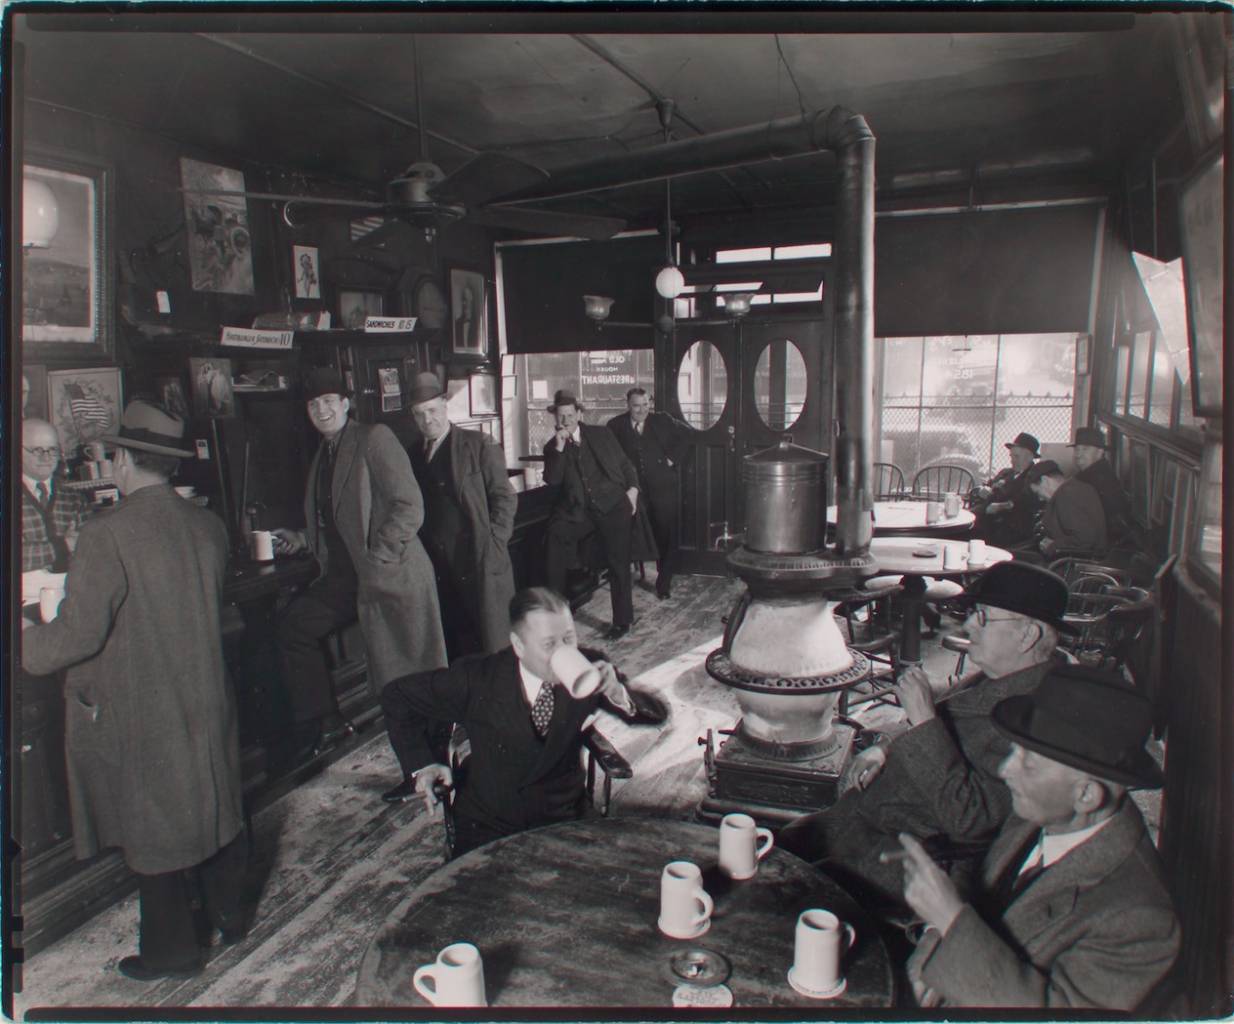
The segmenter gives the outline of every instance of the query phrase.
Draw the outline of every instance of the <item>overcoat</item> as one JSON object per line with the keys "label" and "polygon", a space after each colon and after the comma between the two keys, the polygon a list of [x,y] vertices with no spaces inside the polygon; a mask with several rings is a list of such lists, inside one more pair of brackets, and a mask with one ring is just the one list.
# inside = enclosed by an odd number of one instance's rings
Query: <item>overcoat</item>
{"label": "overcoat", "polygon": [[170,486],[158,485],[130,492],[119,505],[84,522],[67,579],[67,595],[54,622],[23,632],[22,666],[38,675],[66,668],[66,760],[76,856],[87,859],[106,847],[120,847],[128,867],[141,874],[157,874],[196,866],[236,836],[243,822],[236,704],[224,671],[220,626],[220,607],[227,552],[226,530],[217,516],[177,496]]}
{"label": "overcoat", "polygon": [[[914,953],[910,965],[948,1006],[1083,1008],[1134,1011],[1170,969],[1179,951],[1180,931],[1173,906],[1164,885],[1159,860],[1138,809],[1128,797],[1113,818],[1097,832],[1048,868],[1011,903],[993,927],[967,903],[942,939],[932,930]],[[983,866],[982,883],[991,891],[1038,828],[1013,815],[993,845]]]}
{"label": "overcoat", "polygon": [[[388,427],[350,422],[341,434],[335,456],[331,491],[337,527],[355,567],[358,583],[357,613],[366,644],[370,684],[377,689],[395,677],[446,665],[446,653],[432,564],[417,535],[423,520],[423,500],[405,451]],[[305,500],[306,534],[311,550],[324,565],[327,553],[318,525],[315,479],[322,450],[320,446],[310,465]]]}
{"label": "overcoat", "polygon": [[477,603],[477,618],[484,652],[493,653],[510,644],[509,604],[515,590],[513,571],[508,551],[517,505],[517,495],[510,484],[502,449],[492,438],[478,431],[452,426],[445,439],[450,448],[453,493],[469,529],[471,565],[458,582],[458,590],[472,592]]}
{"label": "overcoat", "polygon": [[1041,519],[1046,536],[1054,542],[1057,553],[1101,553],[1108,546],[1105,514],[1101,500],[1095,488],[1077,477],[1064,480],[1047,503]]}

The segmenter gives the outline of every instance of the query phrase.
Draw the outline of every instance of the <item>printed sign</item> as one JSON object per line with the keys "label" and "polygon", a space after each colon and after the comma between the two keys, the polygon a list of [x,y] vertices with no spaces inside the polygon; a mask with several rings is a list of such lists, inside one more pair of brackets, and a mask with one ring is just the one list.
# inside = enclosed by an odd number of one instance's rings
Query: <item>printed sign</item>
{"label": "printed sign", "polygon": [[413,330],[417,321],[417,317],[392,317],[368,316],[365,320],[364,329],[365,333],[380,333],[409,332]]}
{"label": "printed sign", "polygon": [[294,332],[287,330],[283,331],[273,330],[247,329],[227,326],[222,329],[220,344],[239,347],[277,349],[292,349]]}

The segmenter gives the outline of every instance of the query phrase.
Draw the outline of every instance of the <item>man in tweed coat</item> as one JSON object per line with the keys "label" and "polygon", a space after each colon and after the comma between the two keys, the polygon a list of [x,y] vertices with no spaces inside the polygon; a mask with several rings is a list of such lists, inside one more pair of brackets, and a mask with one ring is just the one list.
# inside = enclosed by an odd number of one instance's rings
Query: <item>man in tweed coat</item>
{"label": "man in tweed coat", "polygon": [[1172,967],[1180,947],[1179,927],[1153,843],[1127,788],[1160,788],[1162,773],[1144,747],[1152,726],[1151,705],[1118,677],[1078,667],[1052,670],[1035,693],[1008,698],[994,707],[993,723],[1013,744],[999,771],[1011,791],[1014,811],[986,858],[975,902],[964,902],[954,885],[911,836],[901,836],[906,901],[928,926],[907,967],[914,992],[923,1006],[1042,1007],[1061,1014],[1076,1008],[1135,1012]]}
{"label": "man in tweed coat", "polygon": [[935,705],[929,680],[919,668],[903,673],[898,689],[909,727],[889,742],[881,742],[855,756],[845,776],[848,789],[832,808],[795,819],[780,832],[778,845],[806,859],[819,862],[872,902],[899,903],[902,885],[898,866],[880,861],[881,851],[898,849],[897,835],[904,830],[920,838],[978,855],[1010,813],[1010,793],[996,772],[1009,746],[990,721],[990,710],[1003,698],[1032,691],[1047,672],[1057,641],[1067,600],[1066,584],[1050,571],[1015,561],[994,565],[971,585],[964,596],[974,606],[964,625],[971,641],[969,657],[982,673]]}
{"label": "man in tweed coat", "polygon": [[184,423],[159,408],[137,400],[125,410],[119,435],[103,439],[117,446],[113,474],[124,501],[85,522],[72,561],[67,595],[54,622],[26,629],[22,635],[22,667],[37,674],[65,668],[66,754],[75,851],[81,859],[116,846],[139,881],[139,955],[121,958],[117,969],[137,980],[190,976],[203,969],[193,909],[199,882],[209,923],[222,929],[224,942],[237,942],[245,935],[240,903],[247,846],[244,832],[236,703],[225,676],[219,619],[227,551],[227,533],[219,517],[180,498],[167,483],[182,457],[194,457],[183,445]]}
{"label": "man in tweed coat", "polygon": [[79,528],[87,516],[88,506],[82,494],[57,485],[55,478],[61,455],[58,435],[52,424],[40,419],[23,420],[21,429],[22,461],[21,519],[22,529],[22,573],[40,569],[65,573],[71,551],[76,543]]}

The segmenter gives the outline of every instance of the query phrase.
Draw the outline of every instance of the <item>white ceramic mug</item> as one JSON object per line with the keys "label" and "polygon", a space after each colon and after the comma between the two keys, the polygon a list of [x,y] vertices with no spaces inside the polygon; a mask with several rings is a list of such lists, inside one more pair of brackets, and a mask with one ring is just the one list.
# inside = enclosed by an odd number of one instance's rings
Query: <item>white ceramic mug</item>
{"label": "white ceramic mug", "polygon": [[936,523],[942,518],[943,510],[943,503],[935,501],[930,501],[926,503],[925,516],[926,524],[929,525]]}
{"label": "white ceramic mug", "polygon": [[449,945],[440,952],[435,962],[420,966],[413,975],[412,984],[417,992],[434,1006],[463,1007],[482,1007],[487,1005],[482,959],[478,948],[470,943],[461,942]]}
{"label": "white ceramic mug", "polygon": [[591,695],[600,687],[602,680],[600,671],[574,646],[563,645],[557,648],[550,658],[550,665],[556,678],[573,698],[581,699]]}
{"label": "white ceramic mug", "polygon": [[707,930],[714,907],[713,900],[703,887],[701,871],[697,865],[687,861],[674,861],[668,863],[662,871],[660,888],[661,892],[660,914],[658,925],[663,934],[676,938],[694,938]]}
{"label": "white ceramic mug", "polygon": [[811,993],[826,994],[838,988],[844,981],[842,970],[843,956],[852,945],[855,935],[851,926],[843,922],[830,911],[815,908],[803,911],[798,918],[795,935],[794,962],[790,979],[796,987]]}
{"label": "white ceramic mug", "polygon": [[251,533],[251,550],[253,562],[268,562],[274,560],[273,539],[271,531],[256,530]]}
{"label": "white ceramic mug", "polygon": [[961,505],[961,501],[959,495],[953,492],[949,492],[944,497],[944,509],[945,517],[949,519],[956,518],[959,514]]}
{"label": "white ceramic mug", "polygon": [[945,544],[943,550],[943,565],[944,569],[953,570],[959,570],[964,568],[964,550],[961,546],[954,544]]}
{"label": "white ceramic mug", "polygon": [[39,594],[39,602],[41,622],[48,623],[57,618],[59,606],[64,597],[64,590],[53,587],[41,587]]}
{"label": "white ceramic mug", "polygon": [[774,836],[769,829],[757,826],[753,817],[743,813],[731,813],[724,816],[719,826],[719,865],[724,872],[736,881],[753,877],[758,869],[758,864],[774,847]]}
{"label": "white ceramic mug", "polygon": [[970,566],[984,565],[986,558],[986,544],[984,540],[976,539],[968,541],[968,562]]}

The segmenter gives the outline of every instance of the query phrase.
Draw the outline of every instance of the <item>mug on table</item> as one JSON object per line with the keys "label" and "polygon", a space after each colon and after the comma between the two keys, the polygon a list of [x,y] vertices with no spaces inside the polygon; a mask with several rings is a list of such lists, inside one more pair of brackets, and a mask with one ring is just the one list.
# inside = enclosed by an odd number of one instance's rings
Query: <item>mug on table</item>
{"label": "mug on table", "polygon": [[672,861],[665,866],[661,875],[661,899],[658,926],[663,933],[674,938],[694,938],[707,930],[714,907],[712,898],[703,887],[701,869],[693,863],[686,861]]}
{"label": "mug on table", "polygon": [[434,1006],[453,1007],[482,1007],[487,1005],[482,959],[479,949],[471,943],[462,942],[449,945],[440,952],[435,962],[420,966],[413,975],[412,984],[416,991]]}
{"label": "mug on table", "polygon": [[757,873],[759,863],[770,851],[774,845],[774,836],[769,829],[757,826],[753,817],[743,813],[731,813],[724,816],[719,826],[719,865],[726,874],[735,880],[749,879]]}
{"label": "mug on table", "polygon": [[843,956],[853,944],[855,933],[851,925],[841,921],[834,913],[820,908],[806,909],[799,915],[796,927],[793,966],[790,972],[790,980],[794,986],[811,994],[838,994],[845,982],[842,967]]}

